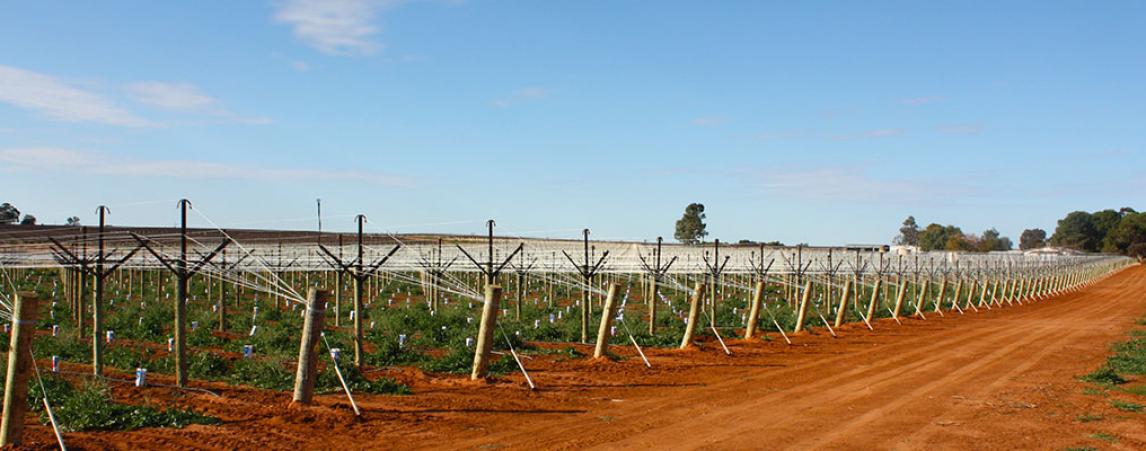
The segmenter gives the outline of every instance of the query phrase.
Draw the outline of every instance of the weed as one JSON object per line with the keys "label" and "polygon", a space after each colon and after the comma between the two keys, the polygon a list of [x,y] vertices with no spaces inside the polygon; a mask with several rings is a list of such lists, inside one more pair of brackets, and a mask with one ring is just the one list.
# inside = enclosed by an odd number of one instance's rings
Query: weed
{"label": "weed", "polygon": [[1141,405],[1136,403],[1117,400],[1112,400],[1111,403],[1112,406],[1122,411],[1129,412],[1142,412],[1146,406]]}

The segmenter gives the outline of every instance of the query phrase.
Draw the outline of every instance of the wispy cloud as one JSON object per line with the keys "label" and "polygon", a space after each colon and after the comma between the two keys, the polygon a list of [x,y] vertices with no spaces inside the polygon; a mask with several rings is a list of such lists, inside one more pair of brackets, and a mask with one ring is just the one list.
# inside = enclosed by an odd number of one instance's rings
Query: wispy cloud
{"label": "wispy cloud", "polygon": [[887,177],[876,177],[863,166],[829,166],[810,168],[774,168],[745,174],[756,188],[781,196],[838,202],[911,203],[925,201],[941,201],[951,195],[967,193],[967,188],[953,184],[938,183],[934,180],[912,179],[891,174]]}
{"label": "wispy cloud", "polygon": [[916,97],[912,97],[900,99],[899,103],[904,105],[913,106],[918,106],[930,104],[939,102],[943,100],[943,97],[933,96],[920,96]]}
{"label": "wispy cloud", "polygon": [[266,117],[249,117],[240,115],[223,108],[219,100],[202,92],[197,86],[187,83],[173,83],[149,81],[130,84],[126,88],[135,100],[143,104],[171,111],[186,113],[205,114],[227,119],[231,121],[250,124],[266,124],[272,121]]}
{"label": "wispy cloud", "polygon": [[538,101],[546,98],[552,93],[549,89],[541,87],[531,86],[533,87],[524,87],[515,91],[510,95],[492,101],[490,105],[500,108],[508,107],[518,103],[533,101]]}
{"label": "wispy cloud", "polygon": [[948,134],[965,135],[981,133],[985,128],[980,124],[944,124],[937,127],[937,130],[942,133]]}
{"label": "wispy cloud", "polygon": [[120,126],[138,127],[155,126],[156,124],[115,105],[112,101],[98,94],[80,89],[49,75],[39,73],[13,67],[0,65],[0,102],[6,103],[41,114],[52,119],[70,122],[89,122]]}
{"label": "wispy cloud", "polygon": [[876,129],[864,131],[856,133],[843,134],[839,134],[832,136],[832,140],[842,141],[846,141],[862,139],[876,139],[893,137],[902,135],[906,132],[904,129],[896,128],[886,128],[884,129]]}
{"label": "wispy cloud", "polygon": [[786,130],[763,132],[752,135],[755,139],[768,142],[797,139],[804,138],[816,135],[818,133],[816,130],[808,129],[789,129]]}
{"label": "wispy cloud", "polygon": [[269,181],[323,181],[364,182],[392,186],[405,186],[411,184],[407,178],[372,172],[283,168],[271,168],[260,166],[243,166],[226,163],[191,160],[153,160],[127,158],[115,155],[83,150],[43,147],[0,149],[0,162],[4,171],[62,172],[97,175],[141,177],[168,177],[188,179],[235,179]]}
{"label": "wispy cloud", "polygon": [[296,38],[308,45],[325,53],[335,55],[362,55],[374,53],[382,47],[371,38],[379,31],[374,22],[381,10],[401,4],[403,0],[283,0],[278,3],[273,17],[276,21],[290,25]]}
{"label": "wispy cloud", "polygon": [[718,125],[724,123],[725,119],[721,117],[710,116],[708,117],[701,117],[695,118],[690,121],[690,124],[696,126],[709,126]]}

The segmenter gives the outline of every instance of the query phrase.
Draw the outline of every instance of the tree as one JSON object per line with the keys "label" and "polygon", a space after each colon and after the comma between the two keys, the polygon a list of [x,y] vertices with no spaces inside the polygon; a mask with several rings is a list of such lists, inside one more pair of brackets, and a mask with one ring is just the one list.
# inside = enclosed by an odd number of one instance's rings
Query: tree
{"label": "tree", "polygon": [[686,244],[699,244],[707,234],[705,221],[706,217],[704,204],[692,203],[687,206],[681,219],[677,221],[674,236],[676,240]]}
{"label": "tree", "polygon": [[894,240],[896,244],[908,246],[918,246],[920,231],[915,219],[913,216],[907,216],[899,230],[900,234]]}
{"label": "tree", "polygon": [[918,243],[922,251],[929,251],[945,249],[948,240],[947,229],[941,225],[936,223],[931,223],[919,234]]}
{"label": "tree", "polygon": [[1020,237],[1020,249],[1025,250],[1041,248],[1046,246],[1046,230],[1035,228],[1037,229],[1027,229],[1023,231]]}
{"label": "tree", "polygon": [[1128,255],[1137,259],[1141,262],[1146,260],[1146,242],[1141,242],[1130,246],[1128,250]]}
{"label": "tree", "polygon": [[0,204],[0,224],[14,224],[20,221],[20,211],[14,206],[9,203]]}
{"label": "tree", "polygon": [[36,219],[33,215],[27,214],[25,214],[20,224],[23,225],[36,225]]}
{"label": "tree", "polygon": [[1146,243],[1146,213],[1130,213],[1123,217],[1116,228],[1109,233],[1106,238],[1106,243],[1103,250],[1107,252],[1130,253],[1130,248],[1139,243]]}
{"label": "tree", "polygon": [[1012,241],[1007,237],[1003,237],[994,227],[985,231],[984,231],[977,244],[977,249],[982,252],[999,251],[1005,251],[1010,250],[1013,246]]}
{"label": "tree", "polygon": [[1107,240],[1108,235],[1117,227],[1123,216],[1120,212],[1110,209],[1106,209],[1092,214],[1092,220],[1094,224],[1099,241],[1096,245],[1096,250],[1101,250],[1105,252],[1118,252],[1115,246]]}
{"label": "tree", "polygon": [[80,220],[80,218],[76,216],[73,216],[66,219],[66,225],[71,226],[77,226],[81,225]]}
{"label": "tree", "polygon": [[1103,238],[1095,224],[1092,214],[1082,211],[1075,211],[1058,221],[1055,232],[1051,239],[1051,245],[1066,247],[1084,251],[1097,251]]}

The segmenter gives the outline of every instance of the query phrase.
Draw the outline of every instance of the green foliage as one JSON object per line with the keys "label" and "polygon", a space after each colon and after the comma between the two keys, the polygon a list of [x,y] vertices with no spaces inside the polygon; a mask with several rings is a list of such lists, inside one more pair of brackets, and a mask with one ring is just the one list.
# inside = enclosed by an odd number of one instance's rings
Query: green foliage
{"label": "green foliage", "polygon": [[[64,432],[96,430],[121,431],[149,427],[173,427],[180,428],[190,424],[218,424],[218,419],[198,414],[188,410],[172,409],[159,409],[147,406],[136,406],[116,403],[111,400],[106,386],[92,382],[78,389],[61,378],[50,377],[45,380],[45,386],[50,387],[47,392],[57,420]],[[30,398],[40,399],[43,395],[37,384],[30,392]],[[45,424],[49,421],[45,412],[38,408],[41,412],[41,422]]]}
{"label": "green foliage", "polygon": [[895,242],[897,244],[909,246],[918,246],[920,238],[920,229],[913,216],[907,216],[899,230],[900,234],[896,237]]}
{"label": "green foliage", "polygon": [[1146,213],[1127,213],[1103,240],[1103,252],[1118,252],[1137,257],[1146,256]]}
{"label": "green foliage", "polygon": [[1112,406],[1119,410],[1127,412],[1142,412],[1146,407],[1142,405],[1136,403],[1117,400],[1112,400],[1111,403]]}
{"label": "green foliage", "polygon": [[706,218],[704,205],[699,203],[691,203],[686,208],[681,218],[676,222],[675,229],[674,238],[679,241],[686,244],[699,244],[708,233],[704,221]]}
{"label": "green foliage", "polygon": [[1116,344],[1113,348],[1115,354],[1108,359],[1108,363],[1111,368],[1116,371],[1123,374],[1146,375],[1146,337],[1139,337],[1123,343]]}
{"label": "green foliage", "polygon": [[1102,415],[1094,414],[1089,414],[1085,415],[1080,415],[1077,419],[1079,422],[1086,423],[1094,422],[1103,420],[1104,417]]}
{"label": "green foliage", "polygon": [[1046,240],[1047,234],[1045,230],[1037,228],[1033,229],[1027,229],[1023,231],[1020,237],[1020,249],[1023,250],[1038,249],[1046,246]]}
{"label": "green foliage", "polygon": [[999,232],[996,229],[992,228],[983,233],[977,243],[977,248],[980,252],[1001,251],[1005,251],[1010,250],[1013,246],[1013,244],[1009,238],[1001,236]]}
{"label": "green foliage", "polygon": [[226,378],[230,370],[230,365],[227,360],[215,354],[208,352],[189,352],[188,372],[191,378],[214,380],[222,380]]}
{"label": "green foliage", "polygon": [[1111,367],[1110,365],[1105,365],[1088,374],[1081,377],[1082,380],[1105,385],[1118,385],[1126,383],[1127,381],[1116,373]]}
{"label": "green foliage", "polygon": [[[353,364],[349,359],[343,358],[339,363],[339,369],[351,392],[356,393],[388,394],[403,395],[411,393],[409,387],[393,379],[384,377],[371,380],[365,377]],[[332,365],[328,365],[325,369],[319,372],[316,382],[316,390],[320,393],[327,393],[339,392],[343,390],[337,374]]]}
{"label": "green foliage", "polygon": [[1053,245],[1085,251],[1097,251],[1099,244],[1103,238],[1095,224],[1093,216],[1089,213],[1082,211],[1075,211],[1058,221],[1056,229],[1050,240]]}
{"label": "green foliage", "polygon": [[234,361],[225,379],[228,383],[246,385],[271,390],[285,391],[293,388],[294,374],[286,369],[280,362],[250,358]]}
{"label": "green foliage", "polygon": [[6,202],[0,205],[0,224],[16,224],[20,219],[20,211],[14,206]]}

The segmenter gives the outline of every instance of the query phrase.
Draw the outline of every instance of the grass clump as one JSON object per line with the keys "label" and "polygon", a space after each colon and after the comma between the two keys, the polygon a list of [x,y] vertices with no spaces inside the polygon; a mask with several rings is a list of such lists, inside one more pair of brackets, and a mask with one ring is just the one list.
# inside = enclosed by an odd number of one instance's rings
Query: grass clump
{"label": "grass clump", "polygon": [[1141,405],[1136,403],[1117,400],[1112,400],[1111,403],[1112,406],[1122,411],[1129,412],[1142,412],[1146,406]]}
{"label": "grass clump", "polygon": [[1092,372],[1081,377],[1082,380],[1103,385],[1120,385],[1126,383],[1126,379],[1122,378],[1109,364],[1107,364]]}

